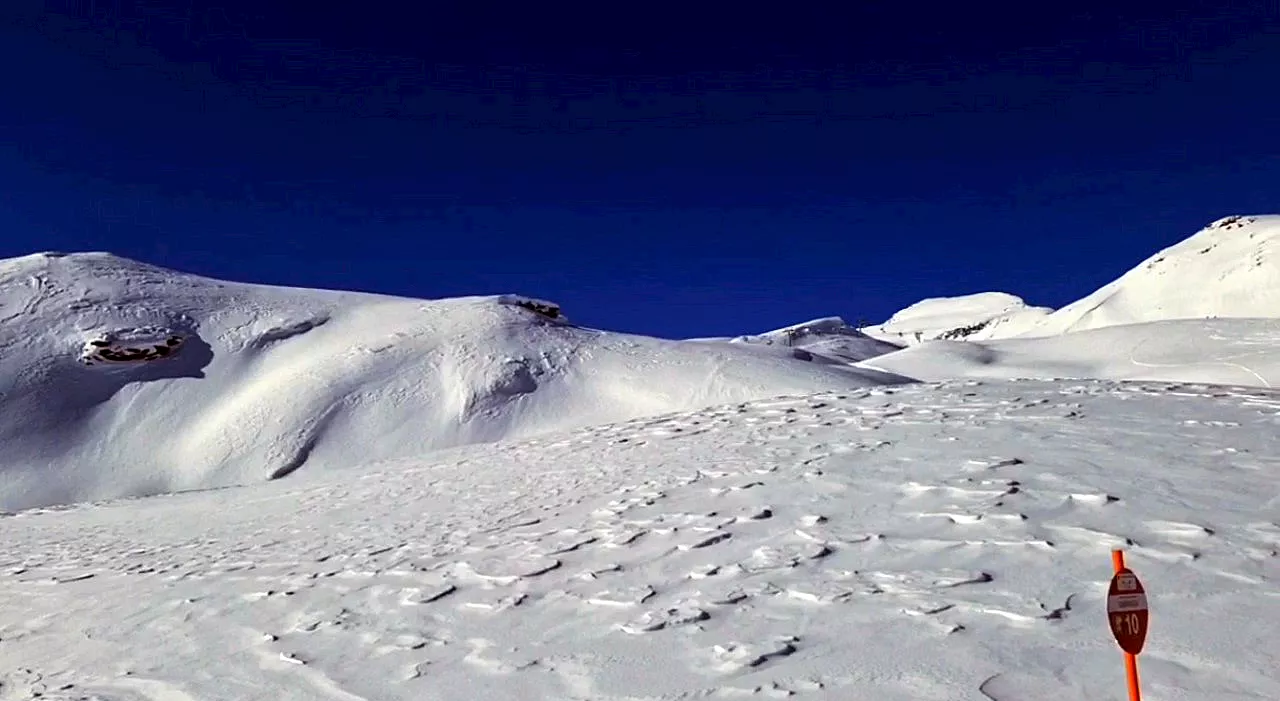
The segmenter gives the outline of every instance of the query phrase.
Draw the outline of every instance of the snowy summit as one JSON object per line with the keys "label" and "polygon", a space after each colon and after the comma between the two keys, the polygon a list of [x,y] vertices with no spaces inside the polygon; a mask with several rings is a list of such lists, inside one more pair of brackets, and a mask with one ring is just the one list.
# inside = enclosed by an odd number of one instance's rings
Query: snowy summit
{"label": "snowy summit", "polygon": [[780,698],[904,701],[1092,701],[1125,698],[1123,660],[1107,628],[1105,594],[1116,547],[1147,586],[1152,622],[1141,666],[1144,699],[1266,701],[1280,698],[1280,598],[1280,261],[1280,217],[1224,219],[1078,302],[1052,312],[999,292],[924,301],[862,331],[832,317],[742,337],[673,341],[581,328],[555,302],[516,295],[427,300],[231,283],[175,272],[100,253],[40,254],[0,262],[0,700],[64,701],[329,701],[577,699],[595,701]]}
{"label": "snowy summit", "polygon": [[955,297],[933,298],[923,300],[900,311],[883,324],[867,327],[864,332],[874,337],[903,344],[916,344],[931,340],[977,340],[1014,335],[1029,329],[1053,311],[1049,308],[1029,306],[1020,298],[1010,294],[998,292],[987,292]]}

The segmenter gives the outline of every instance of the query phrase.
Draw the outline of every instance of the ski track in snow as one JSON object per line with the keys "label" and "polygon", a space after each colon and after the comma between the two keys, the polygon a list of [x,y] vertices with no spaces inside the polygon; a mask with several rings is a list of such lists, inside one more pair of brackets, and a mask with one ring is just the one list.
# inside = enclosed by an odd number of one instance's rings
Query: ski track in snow
{"label": "ski track in snow", "polygon": [[[1244,373],[1262,387],[1269,389],[1275,387],[1265,376],[1249,366],[1239,362],[1240,359],[1257,357],[1266,359],[1274,353],[1269,344],[1254,350],[1239,352],[1226,356],[1211,356],[1196,362],[1172,363],[1157,363],[1138,359],[1143,348],[1152,341],[1159,339],[1146,338],[1130,351],[1128,357],[1129,362],[1137,367],[1157,369],[1183,369],[1195,367],[1218,366],[1237,369]],[[1190,345],[1194,345],[1197,338],[1193,335],[1186,341]],[[1230,339],[1244,346],[1245,339]],[[1219,336],[1214,340],[1227,340]]]}
{"label": "ski track in snow", "polygon": [[1163,383],[959,382],[778,398],[589,428],[537,439],[471,447],[330,474],[304,474],[264,485],[25,511],[0,519],[0,700],[97,701],[484,699],[622,700],[720,698],[1087,700],[1123,698],[1123,664],[1101,611],[1113,547],[1124,547],[1152,597],[1152,629],[1141,663],[1145,695],[1152,700],[1280,698],[1274,626],[1280,606],[1279,394],[1266,390]]}

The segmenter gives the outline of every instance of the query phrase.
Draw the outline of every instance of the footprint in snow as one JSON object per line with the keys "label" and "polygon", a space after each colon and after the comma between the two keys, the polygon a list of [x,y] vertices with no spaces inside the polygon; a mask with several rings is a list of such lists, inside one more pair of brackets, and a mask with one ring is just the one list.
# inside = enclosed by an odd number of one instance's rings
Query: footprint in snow
{"label": "footprint in snow", "polygon": [[486,613],[497,613],[521,606],[528,600],[528,594],[522,592],[509,595],[499,595],[493,598],[468,601],[460,605],[461,609]]}
{"label": "footprint in snow", "polygon": [[655,632],[664,629],[693,624],[710,618],[710,614],[699,606],[697,602],[683,601],[672,607],[648,611],[635,619],[619,626],[622,631],[632,634],[641,634]]}
{"label": "footprint in snow", "polygon": [[873,571],[860,573],[860,577],[873,584],[885,593],[907,595],[932,592],[974,584],[990,583],[995,579],[990,573],[969,571],[943,569],[945,570],[896,572]]}
{"label": "footprint in snow", "polygon": [[740,568],[749,573],[796,568],[801,562],[825,557],[833,551],[825,543],[811,542],[802,544],[776,547],[770,546],[763,546],[756,549],[749,558],[739,563]]}
{"label": "footprint in snow", "polygon": [[1191,523],[1173,521],[1151,520],[1145,523],[1146,527],[1152,532],[1165,538],[1173,543],[1184,544],[1198,544],[1210,537],[1215,535],[1215,531],[1208,527]]}
{"label": "footprint in snow", "polygon": [[753,643],[730,642],[714,646],[710,651],[710,667],[720,673],[730,673],[760,666],[773,659],[791,655],[797,651],[798,637],[787,635],[764,641]]}
{"label": "footprint in snow", "polygon": [[641,604],[656,595],[655,590],[647,585],[639,586],[622,586],[601,590],[584,597],[584,601],[591,604],[603,606],[614,606],[627,607]]}
{"label": "footprint in snow", "polygon": [[539,661],[535,658],[515,663],[494,658],[489,654],[498,646],[490,640],[479,638],[475,638],[467,641],[472,650],[464,657],[463,661],[483,672],[491,674],[504,675],[514,673],[538,665]]}
{"label": "footprint in snow", "polygon": [[557,569],[562,565],[559,559],[537,555],[524,555],[509,557],[496,557],[460,563],[459,568],[470,573],[479,578],[501,584],[510,584],[522,579],[536,577]]}
{"label": "footprint in snow", "polygon": [[854,581],[843,581],[828,579],[815,579],[807,581],[800,581],[786,585],[784,591],[788,598],[807,603],[818,604],[826,604],[843,602],[860,593],[865,594],[877,593],[876,589]]}
{"label": "footprint in snow", "polygon": [[432,603],[444,598],[456,592],[457,588],[454,584],[442,583],[424,587],[414,588],[408,588],[403,591],[401,603],[406,606]]}
{"label": "footprint in snow", "polygon": [[730,539],[732,534],[724,531],[712,531],[714,532],[698,534],[686,542],[678,544],[677,548],[681,550],[686,550],[699,549],[709,547]]}
{"label": "footprint in snow", "polygon": [[540,548],[545,556],[553,556],[573,552],[586,545],[592,544],[598,540],[596,536],[572,530],[567,530],[550,536],[542,540]]}

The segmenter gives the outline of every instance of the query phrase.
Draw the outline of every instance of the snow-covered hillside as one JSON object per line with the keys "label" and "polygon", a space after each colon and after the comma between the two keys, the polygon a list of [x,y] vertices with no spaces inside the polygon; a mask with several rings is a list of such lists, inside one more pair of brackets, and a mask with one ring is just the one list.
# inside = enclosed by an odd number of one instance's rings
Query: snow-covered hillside
{"label": "snow-covered hillside", "polygon": [[1154,701],[1273,701],[1280,698],[1280,597],[1280,393],[1201,385],[966,381],[799,396],[721,406],[511,442],[454,449],[425,458],[334,472],[301,471],[289,479],[246,487],[17,514],[0,521],[0,698],[51,701],[448,701],[770,699],[913,701],[1119,701],[1125,698],[1123,658],[1109,634],[1104,601],[1115,546],[1146,584],[1153,618],[1141,665],[1144,698]]}
{"label": "snow-covered hillside", "polygon": [[1232,216],[1217,221],[1189,238],[1154,255],[1121,277],[1082,299],[1058,310],[1021,335],[1045,336],[1108,326],[1165,320],[1211,318],[1280,318],[1280,216]]}
{"label": "snow-covered hillside", "polygon": [[1021,298],[1006,293],[987,292],[955,297],[928,298],[895,313],[887,322],[861,329],[865,333],[874,338],[906,345],[911,345],[932,340],[977,340],[1013,336],[1029,330],[1051,313],[1051,309],[1027,305]]}
{"label": "snow-covered hillside", "polygon": [[1045,337],[1103,327],[1172,320],[1230,318],[1280,318],[1280,216],[1230,216],[1214,222],[1196,234],[1152,256],[1122,276],[1085,297],[1058,310],[1027,306],[1022,299],[999,291],[924,300],[899,311],[882,324],[861,329],[872,337],[907,345],[933,340],[993,340],[1026,337]]}
{"label": "snow-covered hillside", "polygon": [[1227,216],[1175,245],[1158,252],[1116,280],[1081,299],[1058,310],[1027,305],[1021,298],[1000,291],[926,299],[901,310],[884,323],[860,329],[871,337],[909,346],[931,340],[993,340],[1023,337],[1044,337],[1103,327],[1172,320],[1228,318],[1280,318],[1280,216]]}
{"label": "snow-covered hillside", "polygon": [[1027,307],[1019,298],[997,292],[925,300],[901,311],[884,324],[864,329],[870,336],[907,340],[908,349],[868,358],[859,366],[895,372],[926,381],[963,377],[1026,378],[1154,379],[1230,383],[1267,387],[1280,385],[1280,216],[1223,218],[1191,237],[1159,253],[1105,287],[1057,311]]}
{"label": "snow-covered hillside", "polygon": [[425,301],[364,294],[280,288],[225,282],[165,270],[104,254],[35,255],[0,262],[0,509],[263,481],[305,467],[319,469],[422,454],[428,450],[762,397],[900,381],[873,371],[803,360],[746,344],[707,344],[667,341],[574,327],[549,303],[511,296]]}

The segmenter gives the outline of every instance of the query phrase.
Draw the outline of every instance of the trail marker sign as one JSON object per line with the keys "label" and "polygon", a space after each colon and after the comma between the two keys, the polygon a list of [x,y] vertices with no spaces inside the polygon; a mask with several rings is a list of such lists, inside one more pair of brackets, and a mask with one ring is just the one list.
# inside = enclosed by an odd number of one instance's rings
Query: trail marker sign
{"label": "trail marker sign", "polygon": [[1107,597],[1107,612],[1112,633],[1122,650],[1132,655],[1137,655],[1142,651],[1148,630],[1149,616],[1147,600],[1145,590],[1136,575],[1129,569],[1122,567],[1116,571],[1111,581]]}

